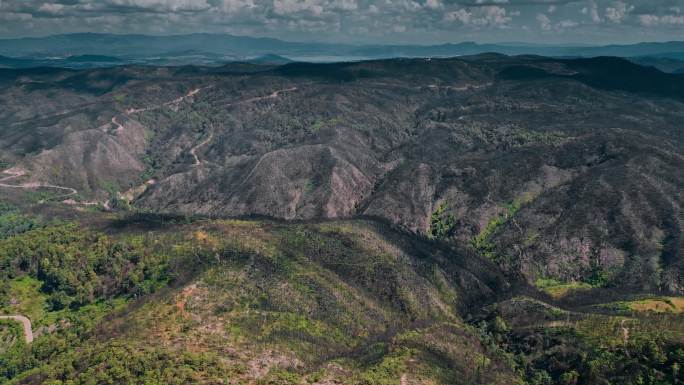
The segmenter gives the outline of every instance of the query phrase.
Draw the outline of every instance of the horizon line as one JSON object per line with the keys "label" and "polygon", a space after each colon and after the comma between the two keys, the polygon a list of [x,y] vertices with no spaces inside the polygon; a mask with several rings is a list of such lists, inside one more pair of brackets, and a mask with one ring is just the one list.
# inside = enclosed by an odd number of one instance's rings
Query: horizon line
{"label": "horizon line", "polygon": [[641,44],[653,44],[684,43],[684,39],[680,40],[666,40],[636,41],[628,43],[606,43],[592,44],[576,42],[552,43],[547,43],[520,41],[503,41],[489,42],[469,40],[431,43],[422,44],[412,43],[398,43],[394,42],[390,43],[372,42],[360,43],[313,41],[287,40],[274,37],[264,36],[259,36],[239,35],[226,32],[196,32],[163,34],[141,33],[120,33],[98,32],[72,32],[68,33],[51,34],[36,36],[6,37],[0,37],[0,41],[4,41],[30,39],[43,39],[53,37],[83,35],[118,36],[171,37],[198,35],[227,36],[254,39],[274,40],[287,43],[304,44],[321,44],[330,45],[353,46],[420,46],[427,47],[434,46],[466,44],[487,45],[507,45],[511,46],[520,45],[532,45],[542,47],[584,47],[629,46]]}

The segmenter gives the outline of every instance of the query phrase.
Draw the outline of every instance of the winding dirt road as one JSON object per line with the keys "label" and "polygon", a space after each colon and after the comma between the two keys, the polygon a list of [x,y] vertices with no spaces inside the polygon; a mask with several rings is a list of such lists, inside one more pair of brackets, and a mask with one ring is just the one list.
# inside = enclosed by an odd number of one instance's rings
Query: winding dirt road
{"label": "winding dirt road", "polygon": [[268,95],[259,97],[255,97],[235,102],[229,103],[226,106],[245,104],[263,100],[271,99],[275,99],[279,97],[282,93],[298,91],[298,87],[294,86],[286,89],[277,90]]}
{"label": "winding dirt road", "polygon": [[0,179],[0,187],[26,189],[47,188],[65,191],[68,192],[48,199],[58,199],[66,198],[70,196],[79,194],[77,190],[69,187],[55,185],[37,182],[28,182],[20,184],[10,184],[4,183],[5,181],[23,176],[27,174],[25,170],[13,168],[0,172],[9,175]]}
{"label": "winding dirt road", "polygon": [[213,137],[213,133],[210,133],[208,138],[201,142],[195,146],[189,151],[191,155],[192,155],[194,159],[194,164],[192,165],[196,167],[201,165],[203,163],[202,162],[199,158],[196,153],[197,149],[205,145],[211,141]]}
{"label": "winding dirt road", "polygon": [[19,322],[23,325],[24,335],[25,341],[27,344],[33,342],[34,337],[32,332],[31,321],[27,317],[20,315],[8,315],[4,316],[0,316],[0,319],[6,319],[13,320]]}
{"label": "winding dirt road", "polygon": [[[0,179],[0,187],[20,189],[29,189],[44,188],[65,191],[65,193],[48,199],[53,200],[60,199],[69,204],[77,204],[78,202],[68,199],[64,199],[78,194],[78,191],[74,188],[38,182],[29,182],[17,184],[9,184],[4,182],[27,175],[27,171],[19,168],[11,168],[0,172],[0,174],[7,174]],[[160,105],[137,108],[130,108],[124,112],[125,117],[136,113],[158,109],[170,105],[176,105],[206,89],[213,87],[213,85],[197,88],[189,91],[184,95]],[[294,86],[289,88],[277,90],[265,96],[251,98],[228,104],[228,106],[233,105],[251,103],[263,100],[272,99],[276,99],[283,93],[296,91],[298,87]],[[200,166],[203,162],[197,155],[197,150],[201,147],[209,143],[213,138],[213,131],[207,138],[192,148],[190,152],[194,160],[194,167]],[[117,119],[117,116],[113,116],[110,123],[119,131],[126,129]],[[263,155],[259,160],[254,168],[243,182],[243,184],[250,178],[263,159]],[[86,204],[96,204],[99,202],[86,202]]]}
{"label": "winding dirt road", "polygon": [[175,99],[167,102],[162,103],[161,105],[151,106],[139,108],[131,108],[125,111],[125,115],[129,116],[136,113],[154,110],[167,106],[172,105],[178,105],[186,99],[191,97],[199,93],[201,91],[213,87],[212,85],[211,85],[191,90],[186,94]]}
{"label": "winding dirt road", "polygon": [[124,129],[123,125],[118,122],[116,116],[115,116],[111,118],[111,123],[116,126],[116,131],[119,132],[124,130]]}
{"label": "winding dirt road", "polygon": [[442,89],[458,91],[467,91],[480,89],[489,87],[494,83],[488,82],[481,84],[467,84],[460,86],[444,85],[440,85],[434,84],[428,85],[428,88],[435,89]]}
{"label": "winding dirt road", "polygon": [[[0,174],[5,174],[6,176],[0,178],[0,188],[27,189],[35,189],[40,188],[60,190],[66,192],[48,199],[52,200],[62,199],[64,204],[76,204],[80,203],[72,199],[64,199],[78,194],[77,190],[71,187],[61,186],[39,182],[28,182],[16,184],[9,184],[4,182],[27,175],[27,171],[20,168],[15,167],[0,172]],[[202,90],[212,87],[212,85],[204,87],[196,88],[177,98],[159,105],[140,108],[132,108],[124,112],[125,117],[135,113],[152,110],[171,105],[177,105],[185,100],[197,94]],[[200,147],[206,144],[212,139],[211,133],[209,138],[195,146],[190,151],[195,161],[193,165],[198,166],[202,163],[196,154],[196,150]],[[116,115],[111,118],[111,123],[116,129],[119,132],[125,129],[124,125],[120,123]],[[101,202],[84,202],[85,205],[98,204]],[[57,116],[68,113],[68,111],[50,115]],[[279,91],[276,91],[274,97],[277,97]],[[38,203],[43,203],[43,200]]]}

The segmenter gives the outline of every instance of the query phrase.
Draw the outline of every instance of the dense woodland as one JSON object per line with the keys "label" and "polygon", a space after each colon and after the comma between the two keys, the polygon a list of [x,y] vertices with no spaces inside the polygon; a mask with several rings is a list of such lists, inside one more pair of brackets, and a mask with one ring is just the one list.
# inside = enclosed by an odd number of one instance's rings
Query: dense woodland
{"label": "dense woodland", "polygon": [[[549,297],[542,289],[530,298],[530,290],[506,294],[497,303],[492,296],[484,302],[467,301],[467,290],[500,290],[487,272],[463,265],[457,250],[443,249],[439,240],[409,240],[378,223],[353,221],[289,226],[265,221],[227,221],[181,218],[161,219],[151,214],[89,212],[87,217],[102,229],[87,230],[82,223],[52,217],[49,221],[4,204],[2,217],[0,303],[4,312],[22,312],[33,319],[37,340],[29,346],[23,343],[17,327],[10,322],[0,322],[0,338],[10,344],[0,351],[1,382],[61,384],[138,384],[233,383],[284,384],[321,383],[333,379],[350,384],[395,384],[403,377],[446,384],[676,384],[684,380],[680,365],[684,364],[684,323],[680,314],[633,311],[629,304],[658,299],[653,297],[580,306]],[[478,277],[480,287],[457,282],[465,271]],[[263,361],[267,368],[257,373],[254,363]],[[547,298],[553,305],[538,301]]]}

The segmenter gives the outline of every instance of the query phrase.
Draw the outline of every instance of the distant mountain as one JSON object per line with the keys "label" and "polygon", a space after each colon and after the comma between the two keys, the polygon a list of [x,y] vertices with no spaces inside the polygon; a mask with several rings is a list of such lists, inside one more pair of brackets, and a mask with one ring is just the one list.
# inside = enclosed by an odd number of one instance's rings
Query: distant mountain
{"label": "distant mountain", "polygon": [[665,57],[651,56],[642,56],[630,58],[630,61],[643,66],[649,66],[654,67],[664,72],[673,73],[680,73],[684,72],[684,59],[678,59]]}
{"label": "distant mountain", "polygon": [[271,54],[267,54],[251,59],[247,61],[254,64],[275,64],[280,65],[294,62],[289,58],[278,55]]}
{"label": "distant mountain", "polygon": [[117,65],[122,64],[130,64],[130,61],[126,61],[116,57],[101,55],[73,55],[75,56],[38,58],[26,57],[14,57],[0,56],[0,68],[24,68],[47,67],[82,68],[88,68]]}
{"label": "distant mountain", "polygon": [[270,53],[280,54],[285,52],[299,54],[308,53],[332,52],[334,45],[314,43],[294,43],[268,38],[258,38],[238,36],[223,34],[196,34],[165,36],[97,34],[93,33],[57,35],[37,38],[25,38],[0,40],[0,53],[8,56],[65,55],[98,55],[105,54],[131,58],[151,57],[157,55],[166,55],[170,53],[187,52],[192,51],[207,54],[254,56]]}
{"label": "distant mountain", "polygon": [[[472,42],[453,43],[436,45],[357,45],[309,42],[289,42],[271,38],[259,38],[221,34],[194,34],[167,36],[97,34],[92,33],[81,33],[32,38],[8,39],[0,40],[0,55],[21,59],[28,58],[42,60],[57,57],[79,57],[114,56],[128,62],[168,65],[191,64],[214,64],[223,62],[241,60],[268,55],[294,57],[308,61],[337,61],[355,59],[402,57],[449,57],[494,52],[510,55],[520,55],[527,54],[560,57],[593,57],[597,56],[650,57],[684,59],[684,42],[659,42],[624,45],[593,46],[547,45],[520,43],[483,44]],[[5,66],[23,66],[27,63],[19,62]],[[101,60],[84,60],[89,63],[97,63]]]}
{"label": "distant mountain", "polygon": [[66,61],[73,63],[86,63],[90,62],[111,63],[122,62],[123,60],[119,58],[110,56],[100,55],[77,55],[75,56],[70,56],[65,58]]}

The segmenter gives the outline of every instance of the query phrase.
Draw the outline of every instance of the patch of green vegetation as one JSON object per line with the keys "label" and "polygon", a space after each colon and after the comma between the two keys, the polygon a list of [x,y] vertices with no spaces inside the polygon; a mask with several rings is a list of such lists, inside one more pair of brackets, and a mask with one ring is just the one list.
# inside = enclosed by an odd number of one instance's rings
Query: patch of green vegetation
{"label": "patch of green vegetation", "polygon": [[681,366],[684,362],[684,320],[675,315],[652,314],[646,317],[630,318],[586,314],[569,327],[557,328],[528,328],[507,330],[495,327],[495,317],[492,313],[487,321],[483,321],[484,341],[497,341],[492,348],[501,350],[511,357],[516,369],[528,384],[559,385],[574,384],[632,384],[673,385],[681,382]]}
{"label": "patch of green vegetation", "polygon": [[684,313],[684,297],[673,297],[652,296],[630,301],[619,301],[598,305],[601,307],[624,313],[670,313],[675,314],[680,313]]}
{"label": "patch of green vegetation", "polygon": [[4,202],[0,201],[0,240],[16,234],[22,233],[41,226],[40,221],[36,219],[20,213],[20,211],[15,207]]}
{"label": "patch of green vegetation", "polygon": [[266,377],[257,381],[257,385],[298,385],[302,384],[302,375],[298,373],[288,370],[281,369],[277,370],[270,370]]}
{"label": "patch of green vegetation", "polygon": [[523,129],[515,130],[511,139],[516,145],[534,144],[557,145],[563,143],[567,139],[566,135],[560,132],[542,132]]}
{"label": "patch of green vegetation", "polygon": [[552,278],[538,278],[534,285],[539,289],[545,292],[555,299],[561,298],[573,291],[586,290],[593,288],[591,284],[583,282],[562,282]]}
{"label": "patch of green vegetation", "polygon": [[453,215],[447,212],[448,210],[448,204],[445,202],[439,205],[436,210],[432,213],[430,221],[430,227],[428,235],[428,238],[433,239],[444,239],[449,237],[453,233],[456,221]]}
{"label": "patch of green vegetation", "polygon": [[4,170],[8,169],[12,167],[12,162],[0,156],[0,170]]}
{"label": "patch of green vegetation", "polygon": [[24,192],[23,197],[28,203],[33,204],[42,203],[63,195],[63,192],[47,191],[48,190],[42,191],[43,190],[35,191],[28,191],[28,190]]}
{"label": "patch of green vegetation", "polygon": [[24,276],[0,284],[1,285],[7,285],[6,292],[1,295],[2,303],[0,303],[0,313],[11,314],[21,314],[26,316],[33,320],[39,320],[44,317],[47,304],[47,298],[45,294],[41,292],[42,282],[30,276]]}
{"label": "patch of green vegetation", "polygon": [[481,231],[471,241],[471,246],[484,256],[491,260],[496,261],[498,258],[495,251],[496,245],[491,240],[491,238],[496,231],[505,224],[519,211],[523,204],[528,203],[533,198],[529,197],[526,197],[522,199],[517,199],[504,207],[503,213],[491,219]]}
{"label": "patch of green vegetation", "polygon": [[321,131],[322,129],[327,128],[333,127],[338,124],[339,120],[338,118],[330,118],[332,119],[324,120],[318,120],[313,123],[309,128],[310,132],[314,133],[315,134]]}
{"label": "patch of green vegetation", "polygon": [[144,171],[140,175],[139,179],[142,184],[153,178],[157,171],[159,167],[156,161],[153,157],[148,154],[143,156],[142,161],[146,166]]}
{"label": "patch of green vegetation", "polygon": [[351,340],[340,330],[324,323],[299,314],[284,312],[268,312],[260,311],[258,312],[248,312],[243,314],[236,320],[243,331],[248,330],[253,338],[257,340],[268,341],[280,339],[292,339],[287,337],[297,336],[315,340],[322,344],[337,344],[352,345]]}
{"label": "patch of green vegetation", "polygon": [[0,278],[5,280],[28,276],[41,281],[41,292],[47,295],[50,309],[57,310],[67,307],[75,308],[95,301],[96,298],[106,298],[125,293],[146,293],[149,288],[153,286],[152,282],[163,282],[169,279],[166,264],[167,256],[151,253],[127,243],[116,241],[105,235],[87,231],[72,223],[56,224],[19,234],[0,241]]}
{"label": "patch of green vegetation", "polygon": [[305,195],[309,195],[315,191],[318,186],[318,181],[314,178],[308,178],[306,182],[304,188],[304,193]]}
{"label": "patch of green vegetation", "polygon": [[372,366],[363,372],[360,377],[360,384],[367,385],[395,385],[399,383],[402,374],[406,372],[406,363],[412,356],[415,353],[413,349],[407,348],[403,348],[390,355],[383,357],[382,361],[377,364]]}
{"label": "patch of green vegetation", "polygon": [[[179,352],[148,346],[129,340],[90,344],[78,351],[74,350],[60,356],[39,371],[44,378],[42,383],[52,385],[125,384],[157,384],[182,385],[191,383],[222,384],[223,376],[231,372],[230,368],[214,354],[206,353]],[[17,378],[18,382],[29,377],[30,372]]]}
{"label": "patch of green vegetation", "polygon": [[99,181],[100,188],[104,190],[109,194],[110,198],[112,198],[116,197],[117,191],[118,193],[121,189],[115,182],[104,180],[100,180],[102,181]]}

